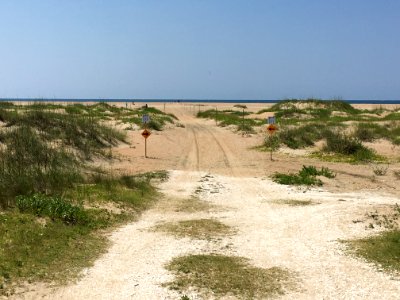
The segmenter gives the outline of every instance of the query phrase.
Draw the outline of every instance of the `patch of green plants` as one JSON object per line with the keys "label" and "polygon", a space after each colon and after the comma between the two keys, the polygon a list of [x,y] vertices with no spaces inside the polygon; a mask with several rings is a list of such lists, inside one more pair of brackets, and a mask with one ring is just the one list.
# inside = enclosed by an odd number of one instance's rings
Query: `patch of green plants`
{"label": "patch of green plants", "polygon": [[[109,228],[135,218],[137,214],[146,209],[153,203],[158,195],[156,190],[152,184],[153,180],[164,180],[168,177],[166,172],[160,171],[129,176],[113,177],[107,175],[95,176],[86,182],[64,191],[65,198],[35,194],[31,196],[18,196],[15,202],[16,209],[9,209],[0,213],[0,288],[0,294],[12,293],[12,287],[24,281],[53,280],[70,279],[78,273],[81,268],[90,266],[96,257],[104,251],[107,245],[106,240],[97,230]],[[119,208],[119,213],[109,209],[115,206]]]}
{"label": "patch of green plants", "polygon": [[119,177],[100,174],[94,174],[88,179],[86,183],[81,184],[66,192],[67,196],[80,202],[84,201],[90,204],[90,203],[109,202],[116,203],[129,208],[137,212],[140,212],[149,207],[153,202],[158,193],[152,183],[155,181],[164,181],[169,177],[166,171],[158,171],[134,175],[124,175]]}
{"label": "patch of green plants", "polygon": [[105,237],[94,233],[91,228],[79,224],[71,226],[60,220],[53,220],[46,218],[38,218],[31,214],[23,214],[12,211],[0,213],[0,295],[11,295],[14,287],[23,282],[46,281],[64,281],[73,278],[82,268],[91,266],[95,259],[106,250],[107,243]]}
{"label": "patch of green plants", "polygon": [[323,176],[329,178],[334,178],[335,175],[330,169],[323,167],[319,170],[314,166],[303,166],[301,170],[297,174],[293,173],[286,174],[282,173],[276,173],[272,176],[272,180],[280,184],[289,185],[315,185],[320,186],[324,183],[316,176]]}
{"label": "patch of green plants", "polygon": [[30,196],[16,196],[16,206],[20,212],[25,213],[31,213],[39,217],[49,217],[53,220],[58,219],[67,224],[75,224],[79,223],[84,224],[88,222],[88,218],[83,208],[73,204],[59,197],[53,196],[54,197],[37,194]]}
{"label": "patch of green plants", "polygon": [[268,109],[264,109],[258,112],[260,114],[264,112],[275,112],[275,116],[281,119],[295,118],[299,119],[303,118],[319,120],[325,120],[331,117],[333,111],[336,111],[348,114],[353,116],[362,112],[356,109],[348,103],[344,101],[336,100],[330,100],[308,99],[304,100],[298,99],[289,99],[282,101],[278,102]]}
{"label": "patch of green plants", "polygon": [[376,140],[381,138],[386,139],[390,141],[395,145],[400,144],[400,126],[394,122],[381,125],[382,124],[369,122],[367,123],[358,123],[353,136],[362,141],[372,142]]}
{"label": "patch of green plants", "polygon": [[302,126],[294,127],[286,127],[279,131],[278,135],[281,142],[290,148],[297,149],[312,146],[318,141],[322,139],[327,135],[329,130],[324,124],[316,123],[307,124]]}
{"label": "patch of green plants", "polygon": [[387,230],[377,235],[371,236],[364,238],[345,241],[345,242],[349,247],[351,252],[358,256],[363,258],[375,264],[381,269],[400,274],[400,208],[398,204],[383,208],[367,214],[367,217],[373,221],[369,224],[368,228],[373,228],[377,226],[383,227]]}
{"label": "patch of green plants", "polygon": [[350,247],[352,251],[358,256],[365,258],[365,259],[378,265],[378,266],[390,271],[400,272],[400,230],[393,230],[384,232],[378,235],[366,238],[347,241],[346,242]]}
{"label": "patch of green plants", "polygon": [[205,118],[217,120],[218,126],[224,127],[226,126],[233,125],[237,126],[239,131],[254,132],[253,126],[259,126],[263,124],[263,120],[251,119],[245,117],[243,121],[243,115],[245,116],[251,114],[248,112],[236,111],[232,110],[228,110],[216,111],[211,109],[209,110],[198,112],[197,117],[201,118]]}
{"label": "patch of green plants", "polygon": [[174,223],[167,223],[161,224],[155,227],[155,230],[169,233],[175,235],[179,237],[187,237],[199,239],[206,239],[208,240],[226,235],[231,234],[233,231],[231,227],[224,224],[217,220],[213,219],[197,219],[193,220],[189,220],[181,221]]}
{"label": "patch of green plants", "polygon": [[81,181],[82,177],[80,173],[80,165],[72,154],[50,144],[45,142],[34,130],[26,126],[22,126],[8,131],[4,136],[6,148],[0,149],[0,207],[5,208],[13,204],[15,196],[22,195],[30,195],[36,193],[59,194],[65,189],[71,187],[76,183]]}
{"label": "patch of green plants", "polygon": [[377,157],[376,153],[371,149],[364,146],[361,141],[355,138],[347,136],[343,134],[339,133],[331,132],[326,139],[326,144],[323,150],[324,152],[333,153],[339,154],[347,156],[351,156],[354,161],[361,162],[367,162],[375,160]]}
{"label": "patch of green plants", "polygon": [[296,284],[294,278],[289,271],[276,267],[266,269],[254,267],[249,264],[247,259],[240,257],[217,255],[190,255],[175,258],[165,267],[175,275],[175,280],[166,284],[169,288],[183,292],[193,289],[205,297],[211,296],[215,297],[232,296],[242,299],[262,299],[274,297],[282,295],[288,290],[295,288]]}
{"label": "patch of green plants", "polygon": [[385,138],[388,137],[389,129],[385,126],[381,126],[380,124],[374,123],[369,122],[367,123],[362,122],[362,123],[357,124],[354,134],[354,137],[361,141],[372,142],[377,139],[381,138]]}
{"label": "patch of green plants", "polygon": [[0,294],[11,293],[14,285],[27,281],[46,280],[65,278],[87,266],[105,249],[106,243],[97,230],[108,228],[134,218],[154,202],[158,194],[152,182],[167,179],[167,172],[161,171],[135,175],[111,176],[105,172],[89,166],[87,161],[94,156],[104,156],[103,151],[124,140],[125,135],[101,122],[107,117],[118,117],[133,113],[128,110],[103,103],[87,106],[81,104],[69,106],[34,103],[26,106],[4,105],[0,106],[0,120],[4,123],[0,130]]}
{"label": "patch of green plants", "polygon": [[165,113],[158,109],[151,107],[142,107],[132,111],[132,113],[127,116],[121,118],[122,122],[127,123],[133,123],[139,126],[143,126],[142,121],[142,116],[146,114],[150,116],[150,121],[146,125],[147,128],[152,130],[161,131],[165,125],[169,123],[174,125],[174,121],[179,119],[174,115]]}
{"label": "patch of green plants", "polygon": [[126,134],[110,127],[102,124],[95,118],[85,115],[71,115],[58,112],[37,109],[18,113],[16,112],[7,112],[3,117],[6,126],[27,127],[35,131],[40,138],[48,142],[62,143],[64,147],[72,147],[88,158],[95,153],[102,154],[102,149],[112,146],[125,141]]}

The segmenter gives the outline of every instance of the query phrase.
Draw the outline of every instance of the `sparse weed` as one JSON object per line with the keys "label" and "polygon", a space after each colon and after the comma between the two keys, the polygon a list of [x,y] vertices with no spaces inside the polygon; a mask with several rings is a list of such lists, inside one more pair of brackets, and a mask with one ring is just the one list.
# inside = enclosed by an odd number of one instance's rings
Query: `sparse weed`
{"label": "sparse weed", "polygon": [[295,206],[295,207],[300,206],[306,206],[310,205],[319,204],[309,200],[275,200],[277,201],[273,201],[273,203],[282,205]]}
{"label": "sparse weed", "polygon": [[389,168],[389,164],[382,164],[372,163],[371,166],[372,169],[374,174],[378,176],[382,176],[386,175]]}

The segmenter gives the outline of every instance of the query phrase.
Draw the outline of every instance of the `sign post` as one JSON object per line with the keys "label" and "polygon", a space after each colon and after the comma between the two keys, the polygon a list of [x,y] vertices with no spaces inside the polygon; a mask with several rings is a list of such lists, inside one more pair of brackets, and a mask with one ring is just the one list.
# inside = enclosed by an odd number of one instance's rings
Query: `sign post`
{"label": "sign post", "polygon": [[145,158],[147,158],[147,139],[151,134],[152,133],[148,130],[147,129],[147,123],[151,122],[150,121],[150,119],[149,115],[145,114],[143,115],[142,116],[142,122],[144,126],[144,129],[142,133],[141,133],[145,140]]}
{"label": "sign post", "polygon": [[145,129],[144,130],[142,133],[142,135],[145,139],[145,158],[147,158],[147,139],[151,134],[151,132],[149,130]]}
{"label": "sign post", "polygon": [[272,155],[273,151],[277,146],[277,144],[276,146],[277,141],[273,140],[274,138],[273,136],[278,129],[276,125],[275,124],[276,121],[275,116],[271,116],[266,120],[268,124],[267,128],[266,128],[269,135],[270,145],[270,160],[273,161]]}

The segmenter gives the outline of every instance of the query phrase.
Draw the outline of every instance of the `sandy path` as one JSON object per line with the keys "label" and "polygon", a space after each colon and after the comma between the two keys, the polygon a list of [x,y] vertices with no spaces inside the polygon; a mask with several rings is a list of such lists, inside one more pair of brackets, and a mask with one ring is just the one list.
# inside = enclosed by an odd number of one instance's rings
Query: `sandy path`
{"label": "sandy path", "polygon": [[[170,180],[159,187],[166,196],[158,205],[144,214],[138,222],[124,226],[111,234],[112,248],[95,263],[94,267],[84,271],[82,279],[74,284],[54,290],[40,290],[20,295],[14,298],[38,299],[179,299],[179,294],[161,286],[173,278],[163,266],[174,257],[186,254],[218,252],[224,254],[248,257],[254,265],[261,267],[284,267],[296,273],[301,289],[281,297],[285,299],[398,299],[400,295],[400,281],[382,272],[378,272],[375,267],[345,254],[343,246],[338,240],[364,236],[375,231],[365,230],[365,223],[354,223],[353,220],[360,219],[377,204],[392,204],[399,200],[396,194],[368,191],[335,193],[322,189],[301,189],[278,185],[263,176],[266,160],[253,161],[247,157],[253,154],[247,148],[254,140],[244,138],[214,126],[212,122],[194,119],[184,106],[174,110],[186,127],[177,133],[181,144],[175,148],[176,154],[170,161]],[[180,239],[149,230],[159,222],[198,218],[213,217],[237,229],[237,234],[217,241],[207,241]],[[201,190],[199,195],[201,199],[216,205],[217,209],[206,212],[187,213],[175,211],[176,199],[187,199],[197,190]],[[274,203],[283,199],[312,200],[318,204],[299,207],[293,207]],[[141,161],[135,154],[137,149],[121,149],[122,153],[132,160]],[[165,161],[161,154],[156,154],[157,159],[149,161],[150,169],[155,168],[158,161],[162,167]],[[164,150],[174,146],[173,137],[168,145],[168,139],[164,139]],[[191,292],[193,299],[202,298]]]}

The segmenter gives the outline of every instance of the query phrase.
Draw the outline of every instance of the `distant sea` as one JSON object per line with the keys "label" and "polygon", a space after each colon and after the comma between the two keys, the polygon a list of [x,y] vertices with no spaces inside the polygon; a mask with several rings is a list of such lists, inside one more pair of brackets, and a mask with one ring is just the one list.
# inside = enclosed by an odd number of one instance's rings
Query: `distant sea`
{"label": "distant sea", "polygon": [[[54,99],[46,98],[0,98],[0,102],[5,102],[7,101],[12,102],[17,101],[32,102],[146,102],[150,103],[155,102],[165,102],[172,103],[170,102],[193,103],[277,103],[285,100],[263,100],[241,99],[236,100],[234,99],[168,99],[105,99],[107,98],[102,99],[96,98],[98,99],[64,98],[58,98]],[[350,100],[345,99],[341,100],[352,104],[400,104],[400,100]]]}

